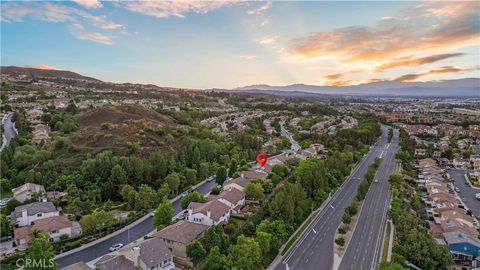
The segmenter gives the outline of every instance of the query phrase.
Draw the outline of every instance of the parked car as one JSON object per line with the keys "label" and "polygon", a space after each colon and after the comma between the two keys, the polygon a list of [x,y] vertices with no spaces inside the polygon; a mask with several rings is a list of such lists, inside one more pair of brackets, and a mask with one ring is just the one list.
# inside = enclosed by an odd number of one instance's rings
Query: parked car
{"label": "parked car", "polygon": [[211,181],[215,180],[215,177],[211,176],[206,179],[208,181],[206,182],[211,182]]}
{"label": "parked car", "polygon": [[109,249],[111,252],[116,251],[122,248],[124,245],[120,243],[118,243],[114,245],[109,248]]}
{"label": "parked car", "polygon": [[460,192],[460,190],[457,186],[455,189],[456,192]]}
{"label": "parked car", "polygon": [[379,182],[378,179],[375,179],[374,182],[377,183]]}
{"label": "parked car", "polygon": [[476,193],[475,196],[476,199],[479,200],[480,200],[480,193]]}

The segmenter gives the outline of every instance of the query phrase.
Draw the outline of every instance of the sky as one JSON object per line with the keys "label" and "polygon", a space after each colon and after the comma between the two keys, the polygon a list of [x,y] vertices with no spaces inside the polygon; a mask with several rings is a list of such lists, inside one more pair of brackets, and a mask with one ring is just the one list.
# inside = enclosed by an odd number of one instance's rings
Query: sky
{"label": "sky", "polygon": [[1,1],[1,65],[27,66],[40,68],[69,70],[109,82],[152,83],[161,86],[202,89],[207,88],[232,88],[257,84],[284,85],[300,83],[315,85],[350,85],[387,80],[406,82],[440,80],[479,77],[480,63],[480,2],[410,1],[352,1],[305,1],[301,2],[275,1],[271,2],[259,1],[114,1],[79,0],[75,1]]}

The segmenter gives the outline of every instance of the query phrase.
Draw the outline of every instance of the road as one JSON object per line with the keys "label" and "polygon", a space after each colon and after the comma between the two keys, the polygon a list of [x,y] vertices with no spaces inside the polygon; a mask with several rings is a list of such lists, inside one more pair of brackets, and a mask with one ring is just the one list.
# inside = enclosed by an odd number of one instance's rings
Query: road
{"label": "road", "polygon": [[343,185],[337,190],[330,200],[315,218],[311,225],[302,235],[297,242],[282,259],[282,262],[277,265],[274,269],[302,269],[306,270],[313,269],[332,269],[333,263],[333,247],[334,235],[341,222],[344,209],[349,205],[356,194],[359,185],[370,164],[386,150],[388,132],[387,128],[382,126],[382,135],[380,139],[363,158],[345,181]]}
{"label": "road", "polygon": [[300,150],[301,148],[297,141],[293,139],[293,133],[292,133],[286,129],[285,128],[285,123],[284,121],[280,121],[279,123],[281,128],[281,135],[286,137],[290,140],[291,146],[291,150],[296,151]]}
{"label": "road", "polygon": [[472,147],[477,155],[480,155],[480,145],[473,145]]}
{"label": "road", "polygon": [[[153,231],[154,229],[151,215],[147,219],[139,223],[130,229],[92,246],[78,251],[56,260],[60,268],[82,261],[84,262],[88,262],[109,253],[109,247],[117,243],[127,244],[144,236]],[[196,188],[195,190],[203,194],[208,194],[216,184],[215,180],[210,182],[205,182]],[[180,199],[171,202],[175,210],[175,215],[181,212]]]}
{"label": "road", "polygon": [[9,144],[12,139],[17,135],[17,131],[14,126],[14,123],[12,122],[13,114],[12,112],[8,112],[4,117],[2,121],[3,127],[4,128],[3,133],[2,145],[0,149],[0,151]]}
{"label": "road", "polygon": [[472,212],[476,216],[480,216],[480,201],[475,198],[475,194],[480,192],[480,189],[475,189],[467,185],[465,179],[464,174],[466,173],[464,169],[448,169],[447,171],[451,178],[454,182],[454,186],[460,190],[457,193],[464,203]]}
{"label": "road", "polygon": [[385,229],[387,212],[390,202],[391,195],[390,191],[389,176],[393,173],[395,165],[395,157],[398,147],[399,134],[398,130],[394,130],[394,134],[391,143],[386,145],[381,163],[375,176],[379,183],[372,183],[366,197],[352,237],[345,253],[343,256],[339,269],[342,270],[366,270],[375,269],[381,257],[383,238]]}

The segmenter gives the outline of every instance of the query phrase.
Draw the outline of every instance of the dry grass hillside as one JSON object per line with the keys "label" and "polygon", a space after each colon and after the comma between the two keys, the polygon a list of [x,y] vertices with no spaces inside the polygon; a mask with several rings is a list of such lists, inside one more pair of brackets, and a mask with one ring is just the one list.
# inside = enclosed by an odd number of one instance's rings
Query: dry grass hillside
{"label": "dry grass hillside", "polygon": [[95,109],[81,114],[76,117],[80,127],[80,133],[72,140],[76,146],[93,152],[97,152],[108,148],[120,151],[126,150],[129,144],[134,143],[139,143],[142,151],[147,151],[153,147],[160,147],[165,146],[164,129],[169,129],[175,126],[174,120],[169,117],[148,109],[138,106],[119,106],[115,107],[107,107]]}

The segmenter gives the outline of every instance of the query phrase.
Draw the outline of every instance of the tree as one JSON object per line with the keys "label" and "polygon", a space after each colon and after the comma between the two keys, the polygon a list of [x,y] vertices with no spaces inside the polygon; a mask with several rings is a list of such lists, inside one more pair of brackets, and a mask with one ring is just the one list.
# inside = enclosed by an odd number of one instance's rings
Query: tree
{"label": "tree", "polygon": [[126,178],[127,180],[126,174],[123,168],[118,164],[112,168],[110,176],[110,181],[118,185],[121,185],[126,183]]}
{"label": "tree", "polygon": [[165,196],[162,201],[158,206],[155,213],[153,220],[154,226],[158,228],[168,225],[171,223],[174,212],[173,206],[172,205],[170,201],[169,201]]}
{"label": "tree", "polygon": [[260,246],[258,242],[256,242],[254,238],[247,237],[241,234],[237,239],[237,244],[229,246],[229,254],[232,259],[234,265],[241,264],[239,265],[243,266],[238,268],[245,269],[260,269],[261,263],[261,253]]}
{"label": "tree", "polygon": [[230,265],[230,261],[228,260],[226,256],[220,253],[219,247],[215,246],[214,246],[210,251],[203,264],[203,269],[214,270],[227,270],[231,269]]}
{"label": "tree", "polygon": [[198,202],[202,203],[207,201],[206,200],[203,195],[196,191],[190,193],[181,199],[180,203],[182,208],[185,209],[187,208],[191,201],[192,202]]}
{"label": "tree", "polygon": [[238,166],[237,161],[234,159],[232,159],[229,166],[228,172],[228,176],[232,177],[235,173],[236,171],[237,173]]}
{"label": "tree", "polygon": [[52,247],[48,241],[48,235],[42,232],[34,231],[33,236],[30,247],[27,251],[25,258],[25,262],[27,261],[32,262],[28,264],[24,264],[23,269],[28,270],[47,270],[45,269],[53,270],[58,268],[58,266],[54,259],[55,253]]}
{"label": "tree", "polygon": [[173,194],[177,194],[178,193],[178,189],[180,181],[178,175],[175,173],[171,173],[173,174],[169,174],[165,179],[165,180],[169,187],[170,191],[174,192],[173,193]]}
{"label": "tree", "polygon": [[210,194],[215,195],[219,195],[221,191],[220,188],[219,189],[216,185],[215,187],[213,187],[210,193]]}
{"label": "tree", "polygon": [[251,182],[247,184],[244,191],[246,194],[247,198],[259,201],[263,200],[265,196],[263,187],[262,187],[261,183]]}
{"label": "tree", "polygon": [[227,242],[224,236],[224,231],[222,227],[217,225],[218,226],[213,226],[208,229],[207,230],[204,235],[200,240],[200,241],[205,249],[209,252],[213,247],[217,246],[222,252],[226,252],[227,244]]}
{"label": "tree", "polygon": [[154,208],[158,204],[158,200],[157,193],[150,186],[143,184],[139,187],[138,194],[138,199],[135,201],[137,210],[138,209],[145,210],[149,210]]}
{"label": "tree", "polygon": [[219,185],[223,185],[223,184],[227,178],[227,171],[225,167],[224,166],[220,166],[217,170],[216,175],[216,181]]}
{"label": "tree", "polygon": [[1,237],[11,235],[11,230],[10,223],[6,216],[4,214],[0,214],[0,235]]}
{"label": "tree", "polygon": [[80,222],[82,230],[85,234],[94,234],[111,227],[116,223],[116,220],[112,213],[101,210],[102,211],[97,211],[89,215],[83,216]]}
{"label": "tree", "polygon": [[168,183],[163,183],[161,187],[157,192],[158,199],[159,198],[168,197],[170,193],[170,189]]}
{"label": "tree", "polygon": [[127,202],[128,206],[128,209],[133,209],[135,208],[135,204],[136,194],[137,193],[133,187],[129,185],[123,185],[121,188],[120,192],[121,198],[122,196],[123,201]]}
{"label": "tree", "polygon": [[186,246],[186,251],[187,255],[191,260],[194,265],[198,265],[205,257],[206,255],[206,251],[203,246],[200,242],[195,240]]}

